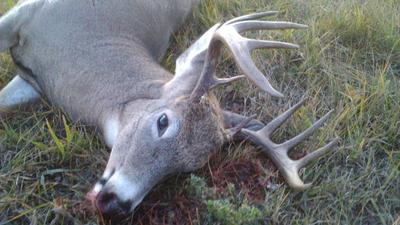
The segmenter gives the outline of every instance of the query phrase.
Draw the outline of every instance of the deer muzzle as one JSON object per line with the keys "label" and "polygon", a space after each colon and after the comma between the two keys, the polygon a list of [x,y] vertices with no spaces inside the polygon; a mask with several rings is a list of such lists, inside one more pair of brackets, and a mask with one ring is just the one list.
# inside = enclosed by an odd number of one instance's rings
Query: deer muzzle
{"label": "deer muzzle", "polygon": [[118,220],[123,218],[127,216],[143,199],[147,192],[142,188],[140,188],[141,185],[136,184],[127,179],[122,175],[118,173],[114,173],[108,180],[104,178],[97,182],[91,191],[87,193],[86,198],[91,202],[94,207],[102,217],[108,220]]}

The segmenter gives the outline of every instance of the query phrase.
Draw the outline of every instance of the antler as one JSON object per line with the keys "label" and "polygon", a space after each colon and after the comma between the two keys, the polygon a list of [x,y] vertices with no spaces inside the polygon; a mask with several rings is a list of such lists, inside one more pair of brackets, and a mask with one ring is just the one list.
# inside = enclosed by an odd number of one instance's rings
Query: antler
{"label": "antler", "polygon": [[194,90],[191,94],[191,99],[194,101],[199,101],[202,96],[209,90],[219,85],[229,83],[243,77],[244,76],[238,76],[231,78],[226,78],[222,79],[215,76],[215,72],[217,64],[217,60],[220,54],[222,45],[226,45],[232,54],[236,63],[244,74],[246,76],[260,88],[274,96],[279,97],[283,97],[283,95],[272,87],[272,86],[262,73],[258,70],[251,58],[251,52],[256,49],[265,48],[287,48],[289,49],[298,48],[298,45],[284,42],[248,39],[239,34],[242,32],[253,30],[291,29],[307,28],[307,26],[295,23],[275,21],[277,22],[254,20],[259,18],[275,14],[278,12],[272,11],[270,12],[265,12],[252,14],[236,18],[229,21],[220,26],[215,32],[209,45],[203,70]]}
{"label": "antler", "polygon": [[291,188],[298,190],[303,190],[311,186],[311,183],[305,184],[303,182],[300,178],[298,172],[300,169],[304,167],[312,161],[322,156],[326,153],[338,142],[338,137],[323,147],[306,155],[303,158],[296,160],[291,159],[288,155],[289,151],[295,146],[308,137],[325,122],[333,111],[330,111],[310,127],[295,137],[281,144],[274,143],[270,137],[275,130],[283,123],[303,104],[304,100],[301,101],[266,125],[264,128],[256,132],[246,129],[242,129],[243,133],[248,136],[250,140],[262,146],[264,151],[278,168]]}

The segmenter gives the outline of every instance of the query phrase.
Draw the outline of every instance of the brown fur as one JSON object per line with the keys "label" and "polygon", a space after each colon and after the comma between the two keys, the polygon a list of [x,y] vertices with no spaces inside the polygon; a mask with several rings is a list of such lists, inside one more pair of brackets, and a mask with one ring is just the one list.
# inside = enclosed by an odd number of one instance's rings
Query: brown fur
{"label": "brown fur", "polygon": [[214,152],[221,147],[225,140],[224,127],[222,113],[219,104],[214,95],[211,94],[203,97],[201,103],[191,103],[189,100],[179,103],[186,108],[183,114],[184,121],[178,139],[178,145],[181,150],[177,152],[181,158],[180,160],[183,165],[183,171],[192,171],[201,167],[207,162],[209,156]]}

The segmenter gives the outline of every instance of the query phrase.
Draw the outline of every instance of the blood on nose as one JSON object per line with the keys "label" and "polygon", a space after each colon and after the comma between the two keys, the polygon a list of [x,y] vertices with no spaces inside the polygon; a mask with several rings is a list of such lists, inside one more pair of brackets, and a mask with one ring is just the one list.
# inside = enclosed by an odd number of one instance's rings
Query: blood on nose
{"label": "blood on nose", "polygon": [[117,196],[113,193],[103,193],[101,192],[98,196],[96,201],[96,205],[98,209],[103,215],[107,215],[118,212],[120,207],[119,204]]}

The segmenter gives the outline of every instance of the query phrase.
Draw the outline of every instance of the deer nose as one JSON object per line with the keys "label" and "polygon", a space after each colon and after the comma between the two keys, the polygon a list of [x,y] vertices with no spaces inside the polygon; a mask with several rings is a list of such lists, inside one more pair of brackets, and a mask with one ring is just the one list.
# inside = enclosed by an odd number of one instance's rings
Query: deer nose
{"label": "deer nose", "polygon": [[110,219],[119,219],[125,217],[126,217],[130,210],[131,204],[128,202],[124,202],[120,200],[116,194],[112,193],[100,192],[95,201],[95,205],[98,210],[102,215],[104,217]]}
{"label": "deer nose", "polygon": [[96,205],[98,209],[103,215],[112,213],[118,211],[119,206],[118,205],[118,199],[116,195],[112,193],[100,193],[97,199],[96,200]]}

